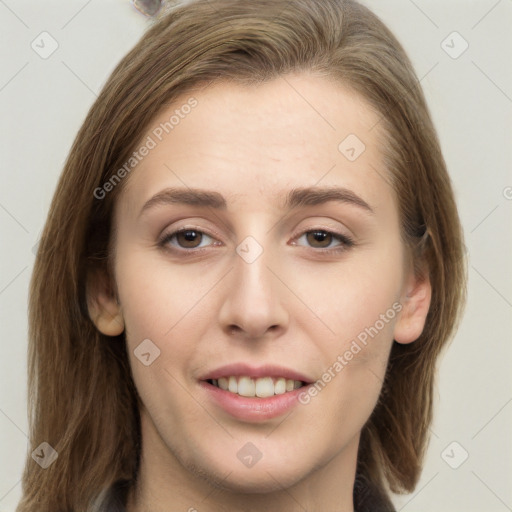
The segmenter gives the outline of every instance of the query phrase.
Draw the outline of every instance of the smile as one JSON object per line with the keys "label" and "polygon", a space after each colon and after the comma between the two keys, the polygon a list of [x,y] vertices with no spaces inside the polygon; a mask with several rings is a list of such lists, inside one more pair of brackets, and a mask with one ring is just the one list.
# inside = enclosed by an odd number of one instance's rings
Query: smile
{"label": "smile", "polygon": [[287,379],[283,377],[273,378],[275,377],[263,377],[255,379],[248,376],[231,376],[227,377],[220,377],[217,379],[208,379],[207,382],[223,390],[245,397],[262,398],[271,397],[275,395],[281,395],[299,388],[305,385],[305,382],[297,380]]}

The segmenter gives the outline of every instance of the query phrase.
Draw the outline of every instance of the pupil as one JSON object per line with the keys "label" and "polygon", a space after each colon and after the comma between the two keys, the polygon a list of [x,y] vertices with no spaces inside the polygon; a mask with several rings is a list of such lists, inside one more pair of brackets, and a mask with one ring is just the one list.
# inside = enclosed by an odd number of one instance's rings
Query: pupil
{"label": "pupil", "polygon": [[307,235],[308,237],[308,242],[313,242],[312,246],[315,243],[320,243],[320,247],[324,247],[329,246],[330,242],[331,242],[330,238],[332,235],[324,231],[313,231]]}
{"label": "pupil", "polygon": [[200,242],[200,238],[199,238],[199,242],[195,239],[199,237],[199,236],[197,232],[193,230],[187,230],[187,231],[180,232],[178,236],[183,238],[184,240],[184,244],[180,244],[185,246],[186,247],[194,247]]}

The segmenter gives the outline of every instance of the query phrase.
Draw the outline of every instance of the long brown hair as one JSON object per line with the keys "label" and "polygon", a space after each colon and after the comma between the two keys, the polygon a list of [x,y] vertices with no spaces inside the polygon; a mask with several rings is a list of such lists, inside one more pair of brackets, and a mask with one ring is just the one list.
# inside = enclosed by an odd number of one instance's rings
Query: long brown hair
{"label": "long brown hair", "polygon": [[[447,170],[419,82],[399,42],[372,12],[352,0],[196,0],[164,12],[137,44],[119,63],[91,108],[73,144],[56,190],[40,243],[30,287],[28,368],[30,447],[23,477],[23,496],[17,512],[87,511],[94,497],[118,480],[134,481],[141,447],[138,402],[127,356],[124,335],[112,339],[101,334],[90,319],[87,304],[87,283],[102,271],[110,275],[113,206],[129,175],[100,200],[93,192],[106,183],[127,160],[155,116],[176,97],[201,85],[221,80],[234,80],[248,86],[293,72],[307,71],[330,77],[360,93],[382,116],[377,127],[386,137],[383,152],[398,201],[404,241],[411,248],[417,269],[428,268],[433,294],[424,332],[416,342],[403,345],[394,342],[380,400],[362,432],[357,473],[383,491],[387,485],[394,492],[413,491],[419,477],[432,416],[435,367],[440,351],[454,332],[465,296],[465,267],[462,232]],[[59,453],[56,461],[44,470],[29,455],[41,442],[47,442]]]}

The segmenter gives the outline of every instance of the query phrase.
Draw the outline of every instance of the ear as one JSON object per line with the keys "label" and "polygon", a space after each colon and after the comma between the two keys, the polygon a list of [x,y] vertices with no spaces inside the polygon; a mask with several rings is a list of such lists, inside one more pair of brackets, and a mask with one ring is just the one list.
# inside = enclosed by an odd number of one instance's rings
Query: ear
{"label": "ear", "polygon": [[395,325],[394,334],[394,340],[401,344],[407,344],[416,341],[423,331],[431,300],[431,285],[428,270],[422,272],[419,276],[412,268],[410,274],[404,287],[400,301],[402,309]]}
{"label": "ear", "polygon": [[121,306],[118,301],[116,294],[105,271],[96,270],[90,273],[87,282],[87,301],[89,316],[99,331],[108,336],[116,336],[120,334],[124,331],[124,320]]}

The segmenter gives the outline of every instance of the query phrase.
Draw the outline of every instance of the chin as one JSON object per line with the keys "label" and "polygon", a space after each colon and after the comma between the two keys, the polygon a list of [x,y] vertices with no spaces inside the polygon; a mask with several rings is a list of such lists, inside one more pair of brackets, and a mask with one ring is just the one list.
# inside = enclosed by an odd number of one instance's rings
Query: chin
{"label": "chin", "polygon": [[236,465],[211,468],[194,466],[187,468],[192,472],[215,487],[221,489],[235,493],[252,494],[263,494],[281,490],[284,488],[288,488],[300,482],[309,472],[306,470],[302,474],[296,467],[291,471],[285,471],[281,464],[265,464],[261,459],[255,466],[248,468],[244,467],[238,460]]}

